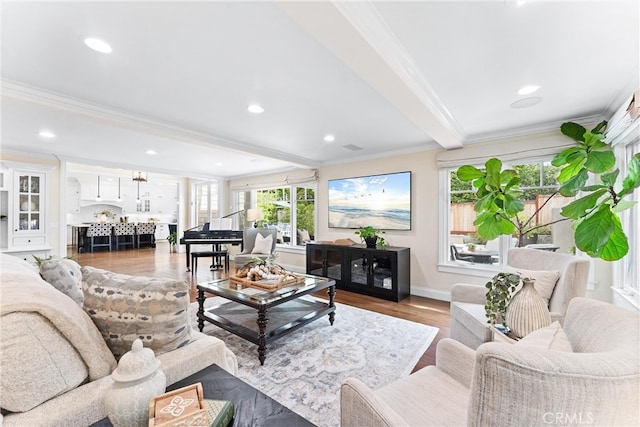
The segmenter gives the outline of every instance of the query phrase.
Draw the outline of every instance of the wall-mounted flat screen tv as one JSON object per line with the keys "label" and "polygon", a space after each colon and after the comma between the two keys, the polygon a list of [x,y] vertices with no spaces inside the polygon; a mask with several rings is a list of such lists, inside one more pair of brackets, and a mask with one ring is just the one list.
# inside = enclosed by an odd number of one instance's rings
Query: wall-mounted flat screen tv
{"label": "wall-mounted flat screen tv", "polygon": [[328,183],[329,227],[338,228],[358,228],[369,225],[383,230],[411,230],[411,172],[400,172],[387,174],[329,180]]}

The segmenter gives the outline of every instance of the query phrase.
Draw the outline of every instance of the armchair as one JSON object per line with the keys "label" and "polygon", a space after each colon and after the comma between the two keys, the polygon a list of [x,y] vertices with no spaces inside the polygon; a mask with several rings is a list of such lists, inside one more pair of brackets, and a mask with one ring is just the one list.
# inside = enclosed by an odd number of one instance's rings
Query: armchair
{"label": "armchair", "polygon": [[[242,268],[253,258],[265,259],[272,255],[275,251],[277,236],[277,229],[273,228],[248,228],[243,231],[243,250],[234,256],[234,261],[236,268]],[[271,239],[271,244],[268,252],[256,249],[256,240],[259,234],[262,238]]]}
{"label": "armchair", "polygon": [[[507,258],[507,265],[517,269],[545,271],[559,271],[560,275],[549,301],[549,307],[552,321],[563,322],[568,304],[572,298],[585,296],[589,270],[589,260],[571,255],[526,248],[513,248],[508,251]],[[451,294],[451,304],[450,337],[474,349],[485,342],[491,341],[492,337],[491,332],[484,309],[486,289],[482,286],[463,284],[457,284],[452,287]]]}
{"label": "armchair", "polygon": [[437,343],[436,366],[430,366],[373,391],[360,380],[349,378],[341,385],[341,426],[403,426],[460,425],[481,426],[532,425],[640,425],[640,354],[639,350],[640,316],[604,302],[582,298],[573,298],[569,304],[563,329],[574,352],[550,350],[546,347],[523,342],[512,344],[495,342],[483,344],[475,351],[454,340],[446,338]]}

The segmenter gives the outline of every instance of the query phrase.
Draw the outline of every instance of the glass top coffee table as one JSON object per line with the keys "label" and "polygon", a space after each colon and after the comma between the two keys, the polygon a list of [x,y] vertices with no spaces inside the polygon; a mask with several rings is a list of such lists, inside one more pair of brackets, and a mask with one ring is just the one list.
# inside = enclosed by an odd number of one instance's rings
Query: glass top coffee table
{"label": "glass top coffee table", "polygon": [[[336,307],[334,303],[335,289],[335,281],[328,278],[309,275],[304,275],[303,282],[289,285],[277,290],[267,291],[239,285],[227,279],[216,280],[197,284],[199,309],[197,314],[199,331],[203,330],[206,321],[211,323],[253,343],[258,345],[258,355],[261,365],[264,365],[267,344],[302,327],[307,324],[328,314],[330,324],[333,325]],[[208,296],[218,296],[228,300],[205,309],[205,301]],[[328,302],[304,296],[327,288]]]}

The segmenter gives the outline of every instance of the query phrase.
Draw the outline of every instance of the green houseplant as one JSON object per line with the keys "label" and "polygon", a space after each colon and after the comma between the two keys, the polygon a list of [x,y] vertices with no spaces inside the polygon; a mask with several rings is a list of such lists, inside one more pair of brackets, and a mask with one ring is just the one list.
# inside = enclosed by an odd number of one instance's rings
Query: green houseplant
{"label": "green houseplant", "polygon": [[361,238],[361,241],[365,243],[367,247],[372,248],[379,246],[383,248],[387,246],[385,239],[381,236],[379,236],[385,232],[370,226],[365,226],[354,232]]}
{"label": "green houseplant", "polygon": [[485,313],[490,324],[503,323],[504,325],[506,310],[509,302],[513,294],[521,279],[521,275],[501,272],[492,278],[485,286],[487,290],[486,294]]}
{"label": "green houseplant", "polygon": [[170,247],[170,252],[175,252],[178,238],[177,236],[177,232],[173,231],[167,238],[168,243],[169,241]]}
{"label": "green houseplant", "polygon": [[[622,259],[628,252],[628,240],[622,228],[618,214],[626,209],[632,208],[636,203],[624,199],[640,186],[640,154],[633,157],[629,163],[626,177],[619,183],[619,169],[614,169],[616,161],[611,145],[605,139],[606,120],[589,131],[577,123],[568,122],[561,125],[561,132],[575,140],[576,145],[562,151],[553,158],[552,165],[562,168],[558,180],[560,187],[528,219],[521,216],[524,206],[519,186],[521,179],[513,169],[502,170],[502,162],[496,158],[488,159],[483,170],[469,165],[461,166],[456,172],[460,181],[471,181],[476,191],[477,201],[473,209],[479,213],[474,223],[478,228],[478,234],[489,241],[503,234],[517,236],[521,247],[525,235],[559,221],[572,220],[576,247],[590,256],[610,261]],[[539,225],[533,222],[538,211],[544,207],[549,200],[558,193],[566,197],[575,196],[579,193],[583,196],[566,205],[561,211],[562,219]],[[586,185],[591,175],[599,175],[599,182],[594,185]]]}

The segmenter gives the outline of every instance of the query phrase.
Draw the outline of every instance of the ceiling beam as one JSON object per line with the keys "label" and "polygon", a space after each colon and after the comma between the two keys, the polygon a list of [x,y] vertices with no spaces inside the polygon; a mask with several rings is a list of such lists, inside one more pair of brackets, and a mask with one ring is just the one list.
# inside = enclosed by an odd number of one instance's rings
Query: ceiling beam
{"label": "ceiling beam", "polygon": [[370,2],[284,2],[276,2],[280,8],[319,42],[332,52],[351,69],[428,135],[445,149],[463,147],[464,133],[455,119],[418,69],[409,55]]}

